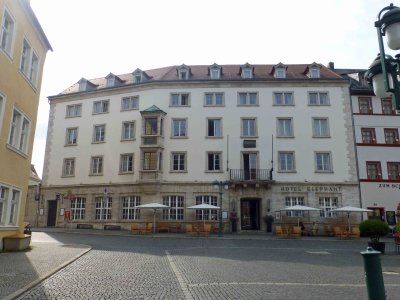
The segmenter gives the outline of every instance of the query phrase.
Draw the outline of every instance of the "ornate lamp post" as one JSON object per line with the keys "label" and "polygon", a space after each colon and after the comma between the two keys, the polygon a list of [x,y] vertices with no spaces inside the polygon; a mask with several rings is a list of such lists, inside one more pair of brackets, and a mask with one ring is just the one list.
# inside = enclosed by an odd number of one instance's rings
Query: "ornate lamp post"
{"label": "ornate lamp post", "polygon": [[378,56],[370,66],[365,75],[368,82],[373,84],[374,92],[376,96],[382,98],[392,96],[393,105],[396,110],[400,110],[400,90],[398,78],[400,74],[400,54],[395,55],[395,58],[385,54],[385,50],[383,42],[383,36],[387,36],[387,44],[390,49],[395,50],[400,50],[400,8],[391,4],[379,12],[375,26],[377,29],[378,40],[380,52]]}
{"label": "ornate lamp post", "polygon": [[230,183],[227,181],[218,181],[216,180],[212,183],[215,188],[218,188],[220,198],[219,199],[219,206],[220,208],[218,214],[219,227],[218,228],[218,236],[221,237],[222,237],[222,228],[223,224],[222,219],[222,205],[223,193],[223,189]]}

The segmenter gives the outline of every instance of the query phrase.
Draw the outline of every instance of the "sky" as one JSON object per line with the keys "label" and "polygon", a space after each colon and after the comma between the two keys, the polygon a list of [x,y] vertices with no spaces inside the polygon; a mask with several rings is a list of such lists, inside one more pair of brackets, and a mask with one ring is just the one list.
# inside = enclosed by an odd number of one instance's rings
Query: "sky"
{"label": "sky", "polygon": [[58,94],[83,78],[90,79],[104,77],[111,72],[116,75],[130,73],[138,68],[146,70],[185,63],[186,65],[241,64],[248,62],[252,64],[303,64],[315,62],[325,65],[333,61],[336,68],[368,68],[379,51],[374,22],[380,10],[391,3],[380,0],[290,0],[283,1],[267,0],[106,0],[31,0],[31,5],[49,40],[54,51],[48,52],[44,66],[37,125],[32,160],[40,177],[43,168],[49,108],[47,97]]}

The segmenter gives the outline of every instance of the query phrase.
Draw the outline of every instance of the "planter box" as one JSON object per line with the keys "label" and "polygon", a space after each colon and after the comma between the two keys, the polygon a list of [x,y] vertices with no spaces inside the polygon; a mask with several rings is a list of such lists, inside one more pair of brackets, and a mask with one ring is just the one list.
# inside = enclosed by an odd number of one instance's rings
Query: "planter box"
{"label": "planter box", "polygon": [[4,251],[21,251],[26,249],[29,248],[30,243],[31,239],[31,235],[23,234],[25,235],[19,236],[4,237]]}
{"label": "planter box", "polygon": [[379,251],[383,254],[385,254],[385,242],[368,242],[368,246],[372,247],[374,250]]}

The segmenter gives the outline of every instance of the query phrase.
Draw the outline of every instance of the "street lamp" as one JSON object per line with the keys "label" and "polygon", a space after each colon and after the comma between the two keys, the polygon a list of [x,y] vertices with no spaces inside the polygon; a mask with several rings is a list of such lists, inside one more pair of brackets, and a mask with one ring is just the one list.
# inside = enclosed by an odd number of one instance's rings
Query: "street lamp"
{"label": "street lamp", "polygon": [[395,50],[400,50],[400,8],[390,4],[391,5],[382,9],[377,16],[377,20],[374,25],[377,29],[378,40],[380,53],[370,66],[365,75],[365,77],[368,82],[373,84],[374,92],[377,97],[383,98],[392,96],[393,105],[396,110],[400,110],[400,90],[398,78],[400,74],[400,54],[395,55],[395,59],[391,55],[386,55],[383,43],[383,36],[387,36],[387,44],[390,49]]}
{"label": "street lamp", "polygon": [[223,224],[222,219],[222,205],[223,189],[230,183],[227,181],[218,181],[216,180],[212,183],[215,188],[218,188],[219,192],[220,199],[219,200],[219,206],[220,208],[218,214],[219,225],[218,232],[218,236],[221,237],[222,237],[222,228]]}

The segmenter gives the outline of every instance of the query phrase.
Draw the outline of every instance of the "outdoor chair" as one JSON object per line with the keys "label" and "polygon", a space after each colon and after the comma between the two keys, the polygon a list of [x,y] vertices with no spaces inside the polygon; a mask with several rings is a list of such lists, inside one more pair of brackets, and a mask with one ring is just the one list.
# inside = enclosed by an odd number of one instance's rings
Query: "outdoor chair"
{"label": "outdoor chair", "polygon": [[211,224],[205,224],[201,230],[200,228],[200,231],[198,233],[199,235],[204,236],[209,236],[211,231]]}
{"label": "outdoor chair", "polygon": [[145,224],[143,223],[132,223],[131,226],[131,233],[134,234],[140,234],[144,233],[145,229]]}
{"label": "outdoor chair", "polygon": [[288,236],[287,231],[283,229],[281,225],[276,225],[275,228],[275,232],[276,236],[285,237],[287,237]]}
{"label": "outdoor chair", "polygon": [[399,236],[395,236],[394,240],[395,244],[395,251],[398,255],[400,252],[400,238]]}
{"label": "outdoor chair", "polygon": [[193,228],[193,224],[186,224],[186,233],[191,236],[198,235],[198,231]]}
{"label": "outdoor chair", "polygon": [[360,231],[358,227],[352,227],[350,232],[349,235],[350,238],[360,238]]}
{"label": "outdoor chair", "polygon": [[335,226],[334,228],[333,226],[334,236],[337,238],[341,238],[339,239],[346,237],[346,232],[343,231],[339,226]]}
{"label": "outdoor chair", "polygon": [[301,227],[297,226],[294,226],[292,229],[291,234],[290,232],[290,236],[297,237],[301,237],[302,232]]}
{"label": "outdoor chair", "polygon": [[150,234],[153,233],[153,223],[147,223],[145,229],[144,233],[146,234]]}

